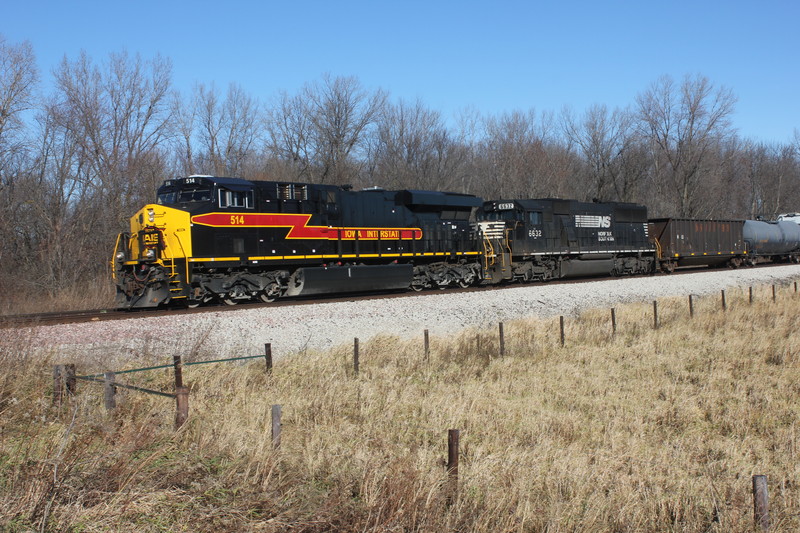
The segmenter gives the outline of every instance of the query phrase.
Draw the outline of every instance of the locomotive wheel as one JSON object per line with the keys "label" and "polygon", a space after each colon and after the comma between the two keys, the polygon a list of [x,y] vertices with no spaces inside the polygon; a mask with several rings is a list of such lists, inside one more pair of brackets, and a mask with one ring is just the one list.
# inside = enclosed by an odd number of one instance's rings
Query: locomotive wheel
{"label": "locomotive wheel", "polygon": [[280,287],[276,284],[271,284],[268,288],[263,291],[259,293],[259,298],[262,302],[269,303],[274,302],[280,295]]}
{"label": "locomotive wheel", "polygon": [[222,302],[226,304],[226,305],[233,306],[238,304],[239,300],[233,298],[228,295],[225,296],[221,298]]}

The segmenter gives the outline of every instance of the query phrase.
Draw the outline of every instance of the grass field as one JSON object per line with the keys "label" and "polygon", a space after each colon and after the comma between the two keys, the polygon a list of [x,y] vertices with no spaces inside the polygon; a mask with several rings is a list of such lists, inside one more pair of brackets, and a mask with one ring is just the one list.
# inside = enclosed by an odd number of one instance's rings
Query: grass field
{"label": "grass field", "polygon": [[[770,287],[762,287],[751,305],[746,291],[728,291],[725,313],[718,298],[695,299],[695,317],[690,319],[686,299],[659,300],[659,328],[654,330],[652,302],[617,307],[617,335],[612,335],[608,308],[565,320],[566,345],[561,347],[558,318],[504,324],[506,356],[500,358],[497,330],[464,332],[452,338],[433,338],[427,362],[421,341],[382,337],[360,344],[360,373],[352,371],[352,345],[324,353],[302,353],[277,361],[272,376],[266,376],[263,361],[184,367],[184,380],[191,388],[189,422],[174,431],[175,400],[120,389],[113,413],[103,409],[103,386],[79,381],[77,394],[59,408],[52,405],[52,365],[75,362],[79,375],[171,362],[145,355],[104,369],[85,362],[36,357],[24,334],[4,334],[0,346],[0,519],[3,531],[464,531],[487,532],[518,531],[753,531],[752,475],[768,475],[772,531],[800,531],[800,469],[797,458],[800,386],[799,297],[790,286],[781,288],[774,303]],[[460,462],[457,494],[452,493],[445,467],[448,429],[460,429]],[[120,382],[171,392],[170,370],[119,376]],[[282,441],[278,451],[271,445],[271,405],[282,405]],[[213,359],[225,356],[198,342],[186,359]]]}

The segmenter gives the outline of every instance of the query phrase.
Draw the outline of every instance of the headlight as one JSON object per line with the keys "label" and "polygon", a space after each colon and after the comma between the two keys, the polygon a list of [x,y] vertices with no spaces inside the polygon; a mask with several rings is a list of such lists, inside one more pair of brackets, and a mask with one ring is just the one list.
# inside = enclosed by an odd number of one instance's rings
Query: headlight
{"label": "headlight", "polygon": [[155,250],[153,249],[147,249],[144,254],[145,258],[150,260],[155,259],[156,255]]}
{"label": "headlight", "polygon": [[154,223],[155,217],[155,213],[153,209],[149,207],[148,212],[148,219],[150,223]]}
{"label": "headlight", "polygon": [[125,257],[125,256],[124,252],[121,251],[116,254],[116,260],[120,262],[124,261]]}

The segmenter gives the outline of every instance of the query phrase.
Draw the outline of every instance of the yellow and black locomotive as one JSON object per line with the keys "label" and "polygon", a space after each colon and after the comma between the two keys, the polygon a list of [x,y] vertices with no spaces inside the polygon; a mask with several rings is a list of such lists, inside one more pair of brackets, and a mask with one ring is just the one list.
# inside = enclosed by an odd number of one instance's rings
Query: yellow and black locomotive
{"label": "yellow and black locomotive", "polygon": [[425,191],[388,191],[378,188],[356,191],[346,187],[300,183],[287,183],[204,176],[166,180],[158,191],[157,204],[146,205],[130,219],[130,232],[118,236],[114,254],[114,278],[117,289],[117,305],[126,308],[152,307],[179,300],[190,307],[214,300],[232,305],[244,300],[259,299],[268,302],[280,297],[326,293],[472,285],[480,279],[480,247],[471,222],[482,200],[471,195]]}

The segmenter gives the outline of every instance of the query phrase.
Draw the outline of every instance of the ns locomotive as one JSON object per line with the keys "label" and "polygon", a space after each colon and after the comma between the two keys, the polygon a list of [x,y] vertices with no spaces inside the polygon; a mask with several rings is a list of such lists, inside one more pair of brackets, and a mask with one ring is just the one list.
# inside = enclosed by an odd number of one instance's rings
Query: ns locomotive
{"label": "ns locomotive", "polygon": [[159,189],[157,203],[145,206],[130,219],[130,231],[118,236],[112,262],[118,308],[149,308],[173,302],[193,306],[217,300],[232,305],[245,300],[274,301],[277,297],[378,290],[425,289],[583,276],[641,274],[699,264],[727,264],[734,266],[768,260],[798,261],[800,254],[800,226],[791,222],[769,223],[757,221],[709,221],[674,219],[648,220],[646,206],[627,203],[590,203],[557,199],[485,201],[472,195],[416,190],[388,191],[376,188],[353,192],[349,187],[200,176],[166,180]]}

